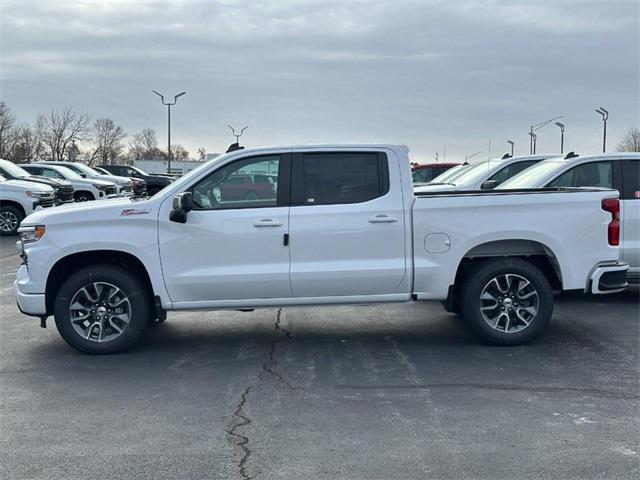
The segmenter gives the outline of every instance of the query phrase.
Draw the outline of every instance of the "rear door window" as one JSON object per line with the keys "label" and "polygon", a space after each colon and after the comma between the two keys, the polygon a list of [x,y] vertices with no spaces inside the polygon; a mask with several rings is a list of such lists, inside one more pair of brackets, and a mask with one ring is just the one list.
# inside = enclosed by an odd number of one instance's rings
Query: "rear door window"
{"label": "rear door window", "polygon": [[416,183],[422,183],[431,181],[434,177],[433,170],[429,167],[425,168],[422,168],[413,172],[412,174],[413,182]]}
{"label": "rear door window", "polygon": [[554,187],[592,187],[613,188],[613,165],[611,161],[602,161],[600,162],[592,162],[586,163],[576,166],[562,174],[554,180],[547,186]]}
{"label": "rear door window", "polygon": [[622,191],[620,192],[623,199],[631,199],[640,200],[640,160],[625,160],[621,162],[622,164]]}
{"label": "rear door window", "polygon": [[373,152],[351,152],[347,153],[302,153],[301,163],[299,158],[294,161],[294,167],[297,171],[301,167],[301,176],[296,175],[292,185],[296,188],[294,192],[294,203],[307,205],[347,204],[365,202],[383,196],[389,191],[388,164],[386,155]]}
{"label": "rear door window", "polygon": [[498,184],[502,183],[508,179],[537,163],[537,160],[532,160],[530,161],[525,161],[514,163],[500,170],[493,175],[489,180],[494,180],[498,181]]}

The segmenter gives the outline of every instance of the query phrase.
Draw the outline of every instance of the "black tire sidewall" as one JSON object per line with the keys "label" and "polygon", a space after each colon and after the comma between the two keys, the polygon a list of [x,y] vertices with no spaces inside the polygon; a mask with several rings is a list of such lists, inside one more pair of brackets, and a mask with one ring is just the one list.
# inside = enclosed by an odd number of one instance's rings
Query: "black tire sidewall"
{"label": "black tire sidewall", "polygon": [[4,235],[9,236],[16,235],[21,222],[25,217],[21,210],[11,205],[2,205],[0,208],[0,213],[6,211],[10,211],[16,215],[18,222],[16,227],[14,230],[5,232],[0,230],[0,235]]}
{"label": "black tire sidewall", "polygon": [[[104,264],[85,268],[76,272],[62,285],[55,299],[54,308],[55,323],[60,334],[66,342],[74,348],[85,353],[96,354],[108,354],[121,352],[130,348],[136,343],[148,324],[151,315],[150,300],[150,295],[135,276],[120,267]],[[131,305],[132,312],[128,326],[122,334],[112,341],[100,343],[85,339],[76,332],[70,321],[69,309],[70,301],[78,290],[87,284],[100,281],[113,284],[122,290],[127,296]]]}
{"label": "black tire sidewall", "polygon": [[[75,196],[75,201],[78,202],[83,202],[88,201],[95,200],[95,198],[91,193],[82,191],[82,192],[77,193]],[[86,200],[81,200],[81,198],[86,198]]]}
{"label": "black tire sidewall", "polygon": [[[486,342],[496,345],[519,345],[529,342],[542,333],[551,319],[553,311],[553,293],[550,285],[544,274],[533,264],[524,260],[516,259],[498,259],[487,261],[476,268],[466,279],[462,288],[461,309],[463,317],[470,328]],[[507,334],[493,329],[483,319],[480,309],[480,295],[486,284],[494,277],[507,273],[519,275],[531,282],[538,292],[539,300],[538,312],[535,318],[528,327],[519,332]]]}

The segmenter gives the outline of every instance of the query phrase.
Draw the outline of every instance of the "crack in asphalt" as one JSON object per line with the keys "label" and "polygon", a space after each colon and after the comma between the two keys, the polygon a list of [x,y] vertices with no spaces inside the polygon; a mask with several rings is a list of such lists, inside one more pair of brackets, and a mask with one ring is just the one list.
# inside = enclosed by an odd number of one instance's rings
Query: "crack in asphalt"
{"label": "crack in asphalt", "polygon": [[[239,431],[239,430],[251,424],[252,420],[247,414],[244,409],[248,399],[249,394],[255,389],[264,384],[264,374],[267,373],[275,377],[278,382],[284,385],[290,390],[297,390],[284,377],[281,373],[276,370],[278,362],[276,358],[276,346],[283,341],[275,339],[269,343],[270,347],[269,352],[265,361],[261,366],[261,370],[257,377],[257,382],[246,387],[240,396],[240,400],[233,414],[231,426],[225,430],[229,436],[233,437],[235,445],[241,449],[242,455],[237,465],[238,471],[243,480],[250,480],[253,478],[247,471],[246,464],[252,452],[249,446],[250,438]],[[281,331],[284,335],[287,341],[294,339],[289,331],[281,326],[282,314],[282,308],[278,308],[274,328],[275,331]]]}

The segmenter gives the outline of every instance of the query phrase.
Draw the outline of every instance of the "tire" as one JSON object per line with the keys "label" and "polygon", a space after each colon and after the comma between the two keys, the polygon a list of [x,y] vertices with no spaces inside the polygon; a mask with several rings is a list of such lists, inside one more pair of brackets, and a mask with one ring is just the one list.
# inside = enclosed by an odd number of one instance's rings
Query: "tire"
{"label": "tire", "polygon": [[95,200],[95,198],[93,194],[89,192],[85,191],[79,191],[81,192],[77,192],[74,194],[74,198],[76,202],[83,202]]}
{"label": "tire", "polygon": [[[71,275],[63,284],[57,294],[54,304],[54,313],[56,326],[60,334],[69,345],[82,352],[90,354],[111,354],[124,351],[134,346],[149,323],[153,310],[150,292],[142,286],[138,278],[123,268],[107,264],[100,264],[84,268]],[[119,294],[113,289],[119,289]]]}
{"label": "tire", "polygon": [[482,340],[494,345],[520,345],[529,342],[541,334],[551,320],[553,309],[553,295],[551,287],[546,277],[536,266],[524,260],[513,258],[505,258],[488,261],[480,265],[468,275],[462,285],[460,302],[461,312],[466,323]]}
{"label": "tire", "polygon": [[257,193],[252,191],[249,191],[245,196],[245,200],[251,201],[258,200],[259,197]]}
{"label": "tire", "polygon": [[10,205],[2,205],[0,208],[0,235],[6,236],[11,235],[16,235],[21,222],[25,216],[23,212],[17,207]]}

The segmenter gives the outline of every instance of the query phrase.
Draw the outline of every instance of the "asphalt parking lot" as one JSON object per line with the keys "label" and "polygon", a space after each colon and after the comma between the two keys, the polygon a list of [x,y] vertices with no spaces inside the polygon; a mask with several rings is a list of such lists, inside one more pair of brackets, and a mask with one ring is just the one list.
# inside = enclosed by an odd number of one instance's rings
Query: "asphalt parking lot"
{"label": "asphalt parking lot", "polygon": [[467,478],[637,478],[640,474],[639,293],[637,288],[615,296],[589,297],[568,294],[558,298],[552,325],[538,341],[525,347],[492,347],[479,345],[458,319],[435,304],[264,310],[252,312],[206,312],[170,313],[166,324],[151,328],[141,345],[129,353],[115,356],[86,356],[73,351],[60,339],[51,318],[47,330],[40,329],[38,320],[20,315],[14,303],[10,286],[18,259],[12,238],[0,238],[0,479],[126,478],[139,479],[277,478],[380,479]]}

